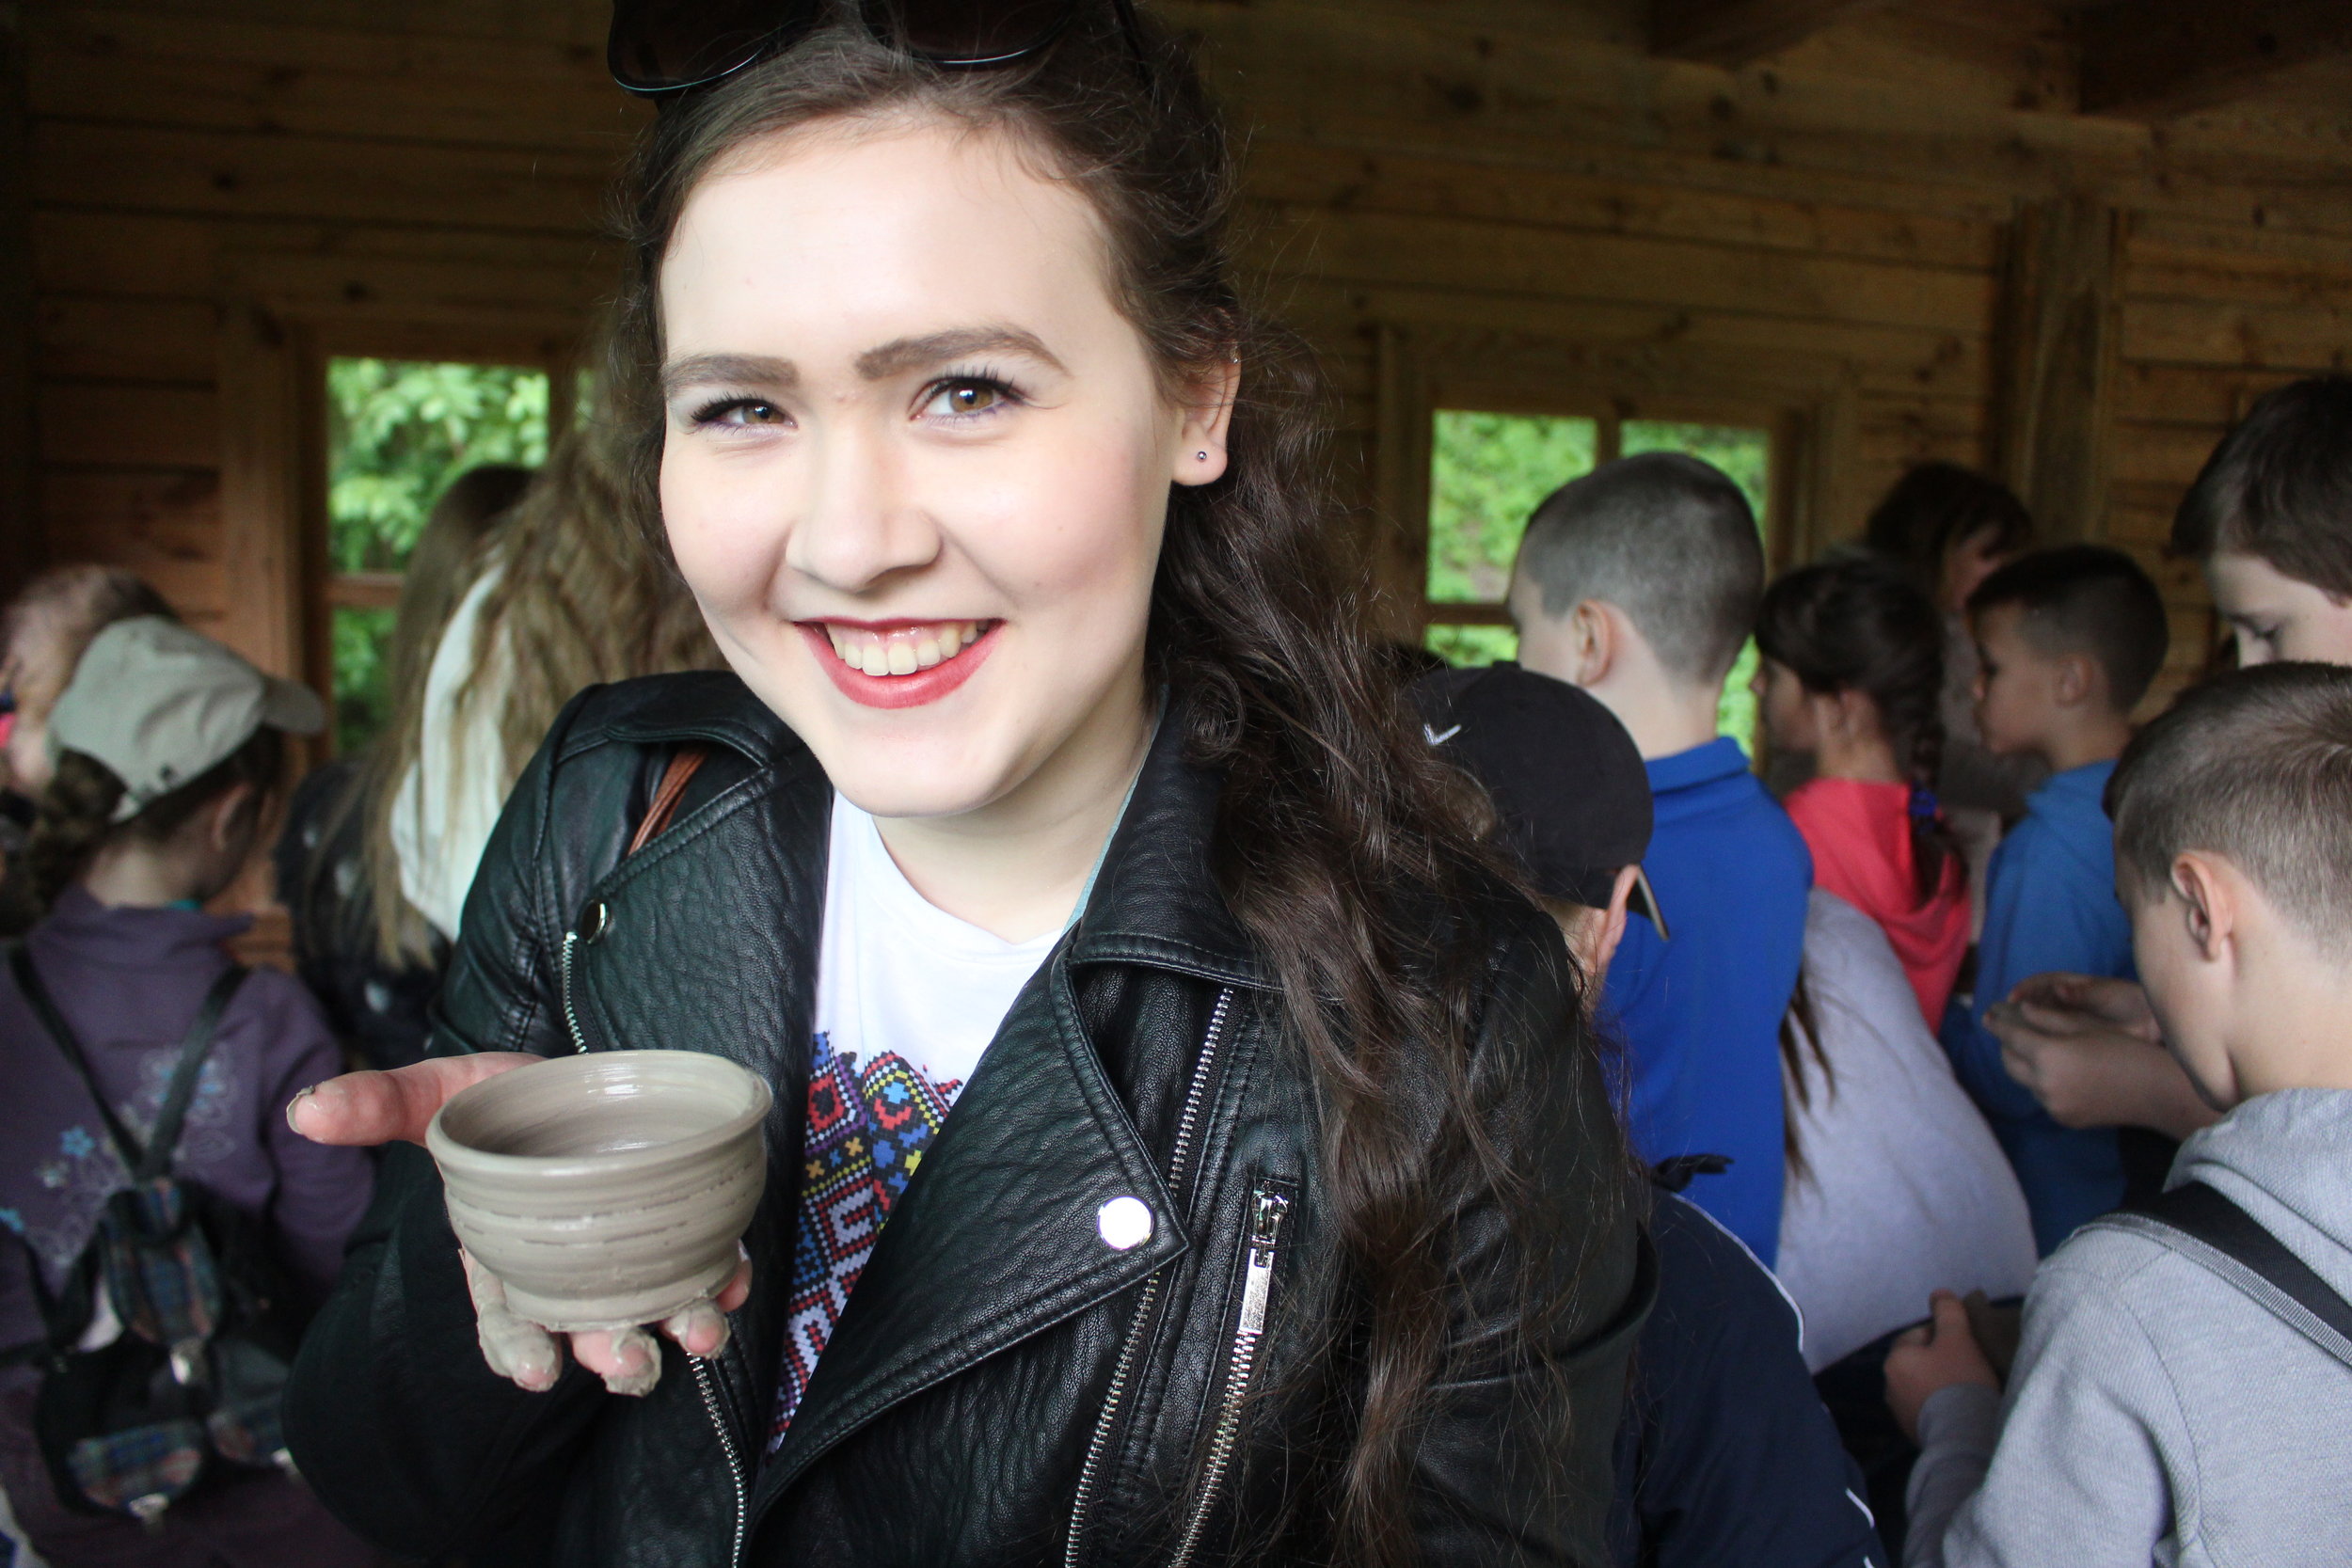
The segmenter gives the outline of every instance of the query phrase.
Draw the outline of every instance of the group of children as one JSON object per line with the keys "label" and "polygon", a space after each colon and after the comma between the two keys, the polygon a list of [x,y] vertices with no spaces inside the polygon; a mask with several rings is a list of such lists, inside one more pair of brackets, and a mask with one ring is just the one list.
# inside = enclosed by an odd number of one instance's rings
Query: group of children
{"label": "group of children", "polygon": [[[1632,1139],[1657,1187],[1649,1231],[1659,1283],[1619,1439],[1614,1544],[1625,1562],[1881,1564],[2109,1563],[2340,1560],[2352,1554],[2334,1430],[2352,1410],[2352,1053],[2340,1025],[2352,977],[2352,380],[2326,377],[2274,392],[2217,451],[2182,509],[2174,546],[2201,561],[2243,664],[2135,725],[2169,647],[2162,597],[2128,555],[2092,545],[2025,549],[2020,512],[1988,480],[1931,467],[1899,487],[1870,535],[1925,541],[1906,557],[1862,548],[1767,579],[1756,521],[1738,486],[1698,459],[1660,452],[1615,462],[1554,492],[1531,518],[1509,591],[1523,663],[1427,675],[1412,690],[1425,736],[1485,785],[1531,889],[1558,921],[1607,1028]],[[103,573],[12,620],[9,689],[26,701],[8,754],[41,809],[8,854],[10,889],[50,912],[24,945],[72,1033],[98,1043],[96,1093],[17,985],[0,981],[0,1031],[17,1087],[1,1117],[0,1311],[24,1344],[49,1330],[36,1304],[69,1282],[128,1163],[107,1128],[155,1126],[183,1019],[224,972],[230,926],[200,911],[245,865],[278,783],[278,736],[318,727],[316,700],[260,673]],[[263,975],[234,992],[194,1094],[179,1166],[269,1221],[302,1289],[322,1289],[370,1185],[365,1161],[286,1135],[275,1106],[338,1061],[319,1011],[290,979]],[[172,1514],[225,1560],[334,1562],[357,1548],[267,1464]],[[147,1561],[115,1525],[57,1505],[28,1363],[0,1372],[0,1473],[24,1529],[59,1560]],[[1717,726],[1719,689],[1750,638],[1772,788]],[[1918,1446],[1891,1481],[1853,1387]],[[1970,809],[2007,789],[2010,816],[1988,860]]]}
{"label": "group of children", "polygon": [[[2270,393],[2216,452],[2180,511],[2173,549],[2201,562],[2244,669],[2206,680],[2145,725],[2134,721],[2166,662],[2169,617],[2155,583],[2126,553],[2090,544],[2029,549],[1971,475],[1915,486],[1947,513],[1887,530],[1932,541],[1922,561],[1857,549],[1766,582],[1755,518],[1727,478],[1692,458],[1656,453],[1614,463],[1553,493],[1532,516],[1510,587],[1523,663],[1479,676],[1486,731],[1525,726],[1549,703],[1560,735],[1592,728],[1544,689],[1581,689],[1623,733],[1567,752],[1478,741],[1457,674],[1424,679],[1429,735],[1486,785],[1539,895],[1565,887],[1544,867],[1581,829],[1577,798],[1623,792],[1638,754],[1655,819],[1635,877],[1581,879],[1602,916],[1555,908],[1616,1042],[1633,1144],[1668,1190],[1656,1220],[1661,1301],[1645,1338],[1619,1492],[1631,1561],[1880,1561],[1849,1511],[1871,1481],[1819,1436],[1820,1402],[1788,1382],[1800,1354],[1823,1396],[1867,1386],[1919,1449],[1875,1524],[1909,1564],[2291,1562],[2352,1560],[2351,1457],[2330,1430],[2352,1406],[2351,1049],[2340,1022],[2352,983],[2352,381],[2328,376]],[[2025,785],[1983,869],[1942,800],[1948,742],[1971,751],[1970,777]],[[1749,635],[1778,800],[1716,727],[1717,692]],[[1772,1344],[1774,1311],[1724,1321],[1770,1267],[1802,1316],[1802,1343]],[[1968,667],[1963,735],[1947,722],[1954,658]],[[1848,1451],[1878,1458],[1851,1407],[1836,1412]],[[1712,1248],[1680,1242],[1700,1211],[1717,1222]],[[1738,1378],[1712,1374],[1736,1338]],[[1622,918],[1629,884],[1648,918]]]}

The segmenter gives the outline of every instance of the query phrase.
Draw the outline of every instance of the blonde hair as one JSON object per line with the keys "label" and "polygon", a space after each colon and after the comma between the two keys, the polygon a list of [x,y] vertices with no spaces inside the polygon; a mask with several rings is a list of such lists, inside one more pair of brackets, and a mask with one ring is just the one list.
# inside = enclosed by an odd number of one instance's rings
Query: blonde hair
{"label": "blonde hair", "polygon": [[501,573],[479,612],[468,676],[456,698],[459,723],[495,702],[501,794],[510,788],[565,702],[586,686],[648,674],[720,666],[721,660],[691,596],[670,563],[649,543],[659,522],[636,517],[623,465],[623,439],[593,413],[554,443],[548,463],[471,558],[465,584],[447,595],[432,640],[402,673],[391,721],[371,758],[364,785],[367,872],[374,897],[378,951],[393,964],[429,961],[431,937],[426,922],[404,898],[391,832],[392,810],[404,778],[421,762],[428,672],[448,621],[473,583],[493,567]]}

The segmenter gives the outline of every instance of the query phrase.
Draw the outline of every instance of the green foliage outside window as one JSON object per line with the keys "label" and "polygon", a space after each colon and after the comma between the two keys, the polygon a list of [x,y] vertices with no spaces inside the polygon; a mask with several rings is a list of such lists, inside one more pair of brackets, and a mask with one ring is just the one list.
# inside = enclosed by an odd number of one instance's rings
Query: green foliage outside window
{"label": "green foliage outside window", "polygon": [[[494,365],[350,357],[328,362],[328,564],[332,572],[400,572],[405,564],[439,495],[461,473],[483,463],[542,465],[548,443],[548,378],[543,371]],[[338,748],[347,752],[366,743],[387,718],[386,663],[393,613],[389,609],[343,607],[334,611],[331,632]]]}
{"label": "green foliage outside window", "polygon": [[1595,461],[1597,425],[1590,419],[1516,416],[1474,411],[1440,410],[1434,416],[1427,597],[1440,603],[1499,603],[1506,592],[1510,569],[1530,514],[1554,488],[1591,470]]}
{"label": "green foliage outside window", "polygon": [[[1593,468],[1597,427],[1592,420],[1441,410],[1434,416],[1428,594],[1431,603],[1499,603],[1507,589],[1509,571],[1529,515],[1554,487]],[[1624,455],[1658,451],[1687,451],[1721,467],[1744,492],[1763,527],[1770,490],[1770,436],[1764,430],[1672,421],[1627,420],[1618,433]],[[1458,667],[1477,666],[1517,656],[1517,634],[1508,626],[1433,625],[1426,629],[1425,645]],[[1757,715],[1750,686],[1758,656],[1750,641],[1726,679],[1718,704],[1719,729],[1752,752]]]}

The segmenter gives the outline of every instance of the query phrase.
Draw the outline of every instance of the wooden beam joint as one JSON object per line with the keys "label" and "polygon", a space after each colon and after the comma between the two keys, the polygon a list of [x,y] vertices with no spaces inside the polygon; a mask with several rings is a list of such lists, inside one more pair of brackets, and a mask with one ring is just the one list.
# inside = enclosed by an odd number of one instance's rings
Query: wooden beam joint
{"label": "wooden beam joint", "polygon": [[2352,52],[2352,4],[2344,0],[2245,0],[2218,5],[2210,0],[2135,0],[2083,11],[2078,22],[2081,54],[2080,105],[2084,113],[2154,118],[2206,106],[2252,91],[2277,72],[2309,62]]}
{"label": "wooden beam joint", "polygon": [[1654,54],[1737,69],[1788,48],[1834,23],[1885,7],[1890,0],[1653,0],[1650,35]]}

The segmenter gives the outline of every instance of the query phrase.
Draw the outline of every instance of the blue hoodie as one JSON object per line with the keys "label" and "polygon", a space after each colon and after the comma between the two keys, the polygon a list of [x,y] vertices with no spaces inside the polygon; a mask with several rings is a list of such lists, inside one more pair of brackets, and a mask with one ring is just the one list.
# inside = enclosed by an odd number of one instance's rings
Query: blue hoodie
{"label": "blue hoodie", "polygon": [[2026,977],[2059,970],[2102,977],[2136,978],[2129,919],[2115,893],[2112,829],[2102,801],[2115,765],[2111,759],[2057,773],[2028,798],[2026,815],[2003,839],[1990,863],[1975,992],[1967,1006],[1948,1009],[1942,1038],[1959,1078],[1984,1114],[2017,1174],[2031,1213],[2038,1250],[2046,1257],[2081,1224],[2118,1206],[2124,1195],[2125,1174],[2114,1129],[2069,1129],[2058,1124],[2004,1068],[1998,1040],[1983,1025],[1984,1011]]}
{"label": "blue hoodie", "polygon": [[1812,871],[1810,854],[1795,827],[1756,780],[1735,741],[1722,738],[1646,764],[1655,800],[1655,827],[1644,865],[1672,935],[1663,942],[1646,920],[1631,920],[1606,983],[1604,1005],[1626,1049],[1632,1138],[1640,1157],[1653,1164],[1682,1155],[1728,1155],[1729,1170],[1697,1177],[1685,1193],[1769,1266],[1775,1258],[1784,1177],[1784,1122],[1778,1030],[1798,977]]}

